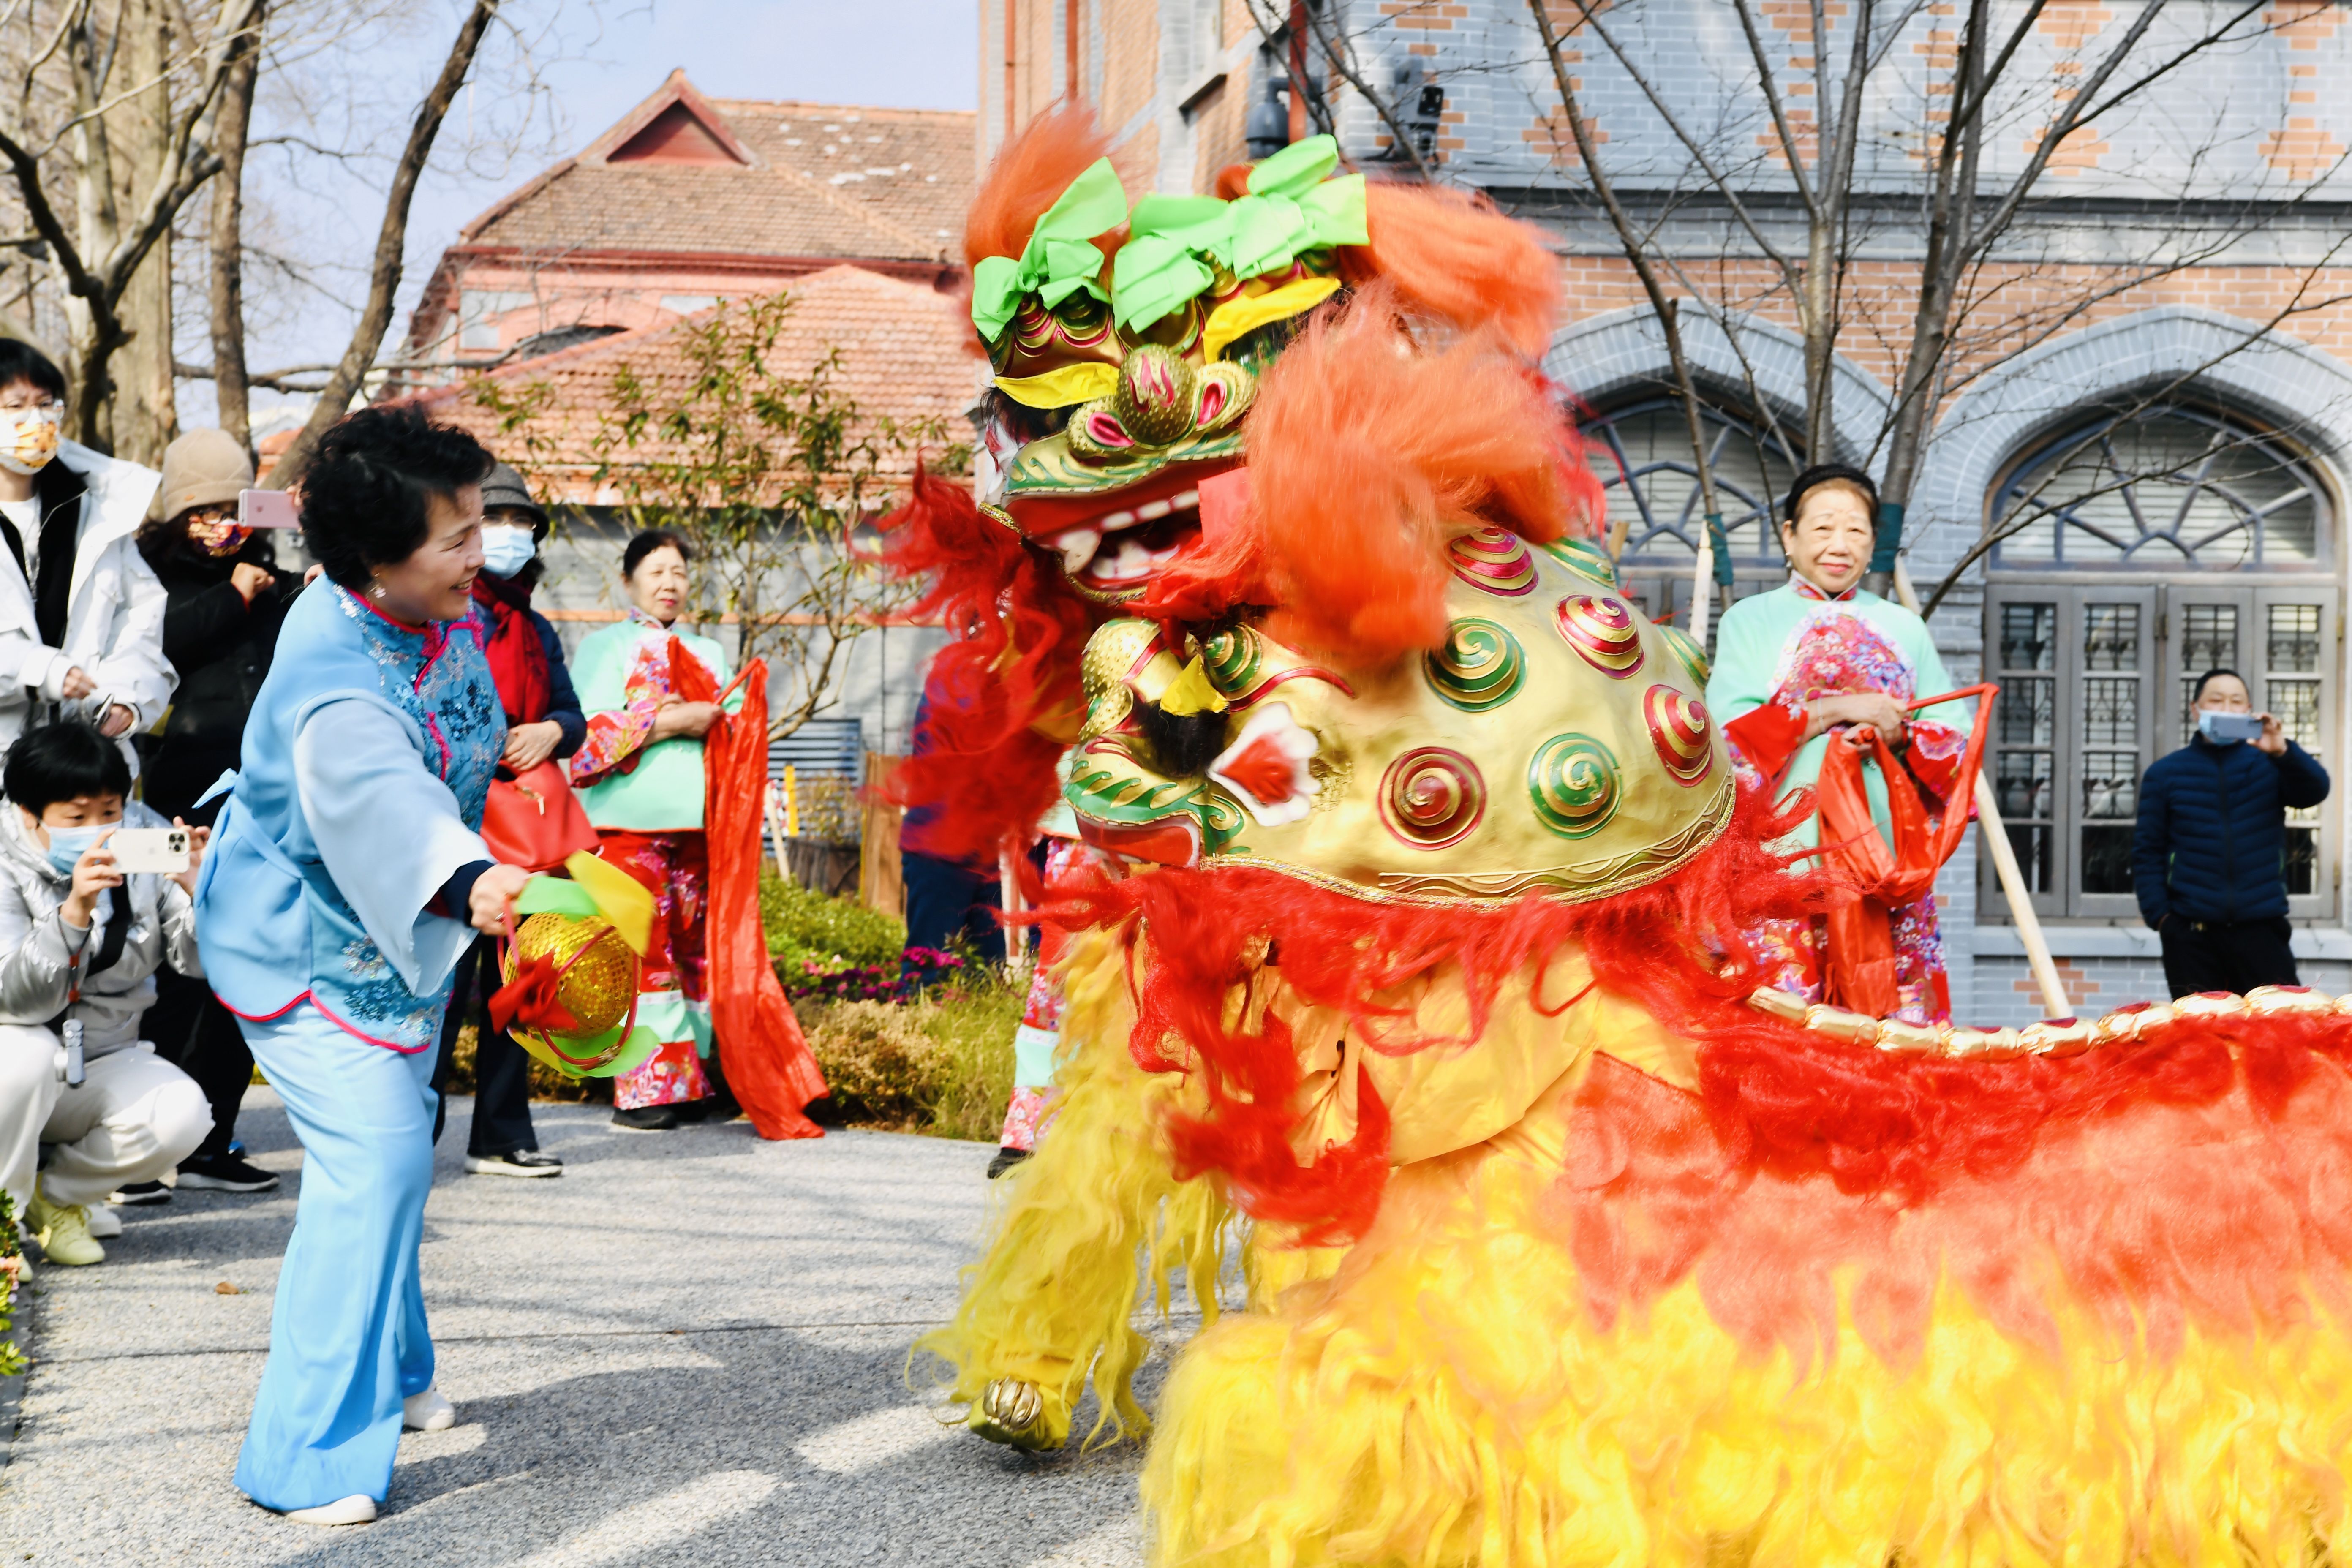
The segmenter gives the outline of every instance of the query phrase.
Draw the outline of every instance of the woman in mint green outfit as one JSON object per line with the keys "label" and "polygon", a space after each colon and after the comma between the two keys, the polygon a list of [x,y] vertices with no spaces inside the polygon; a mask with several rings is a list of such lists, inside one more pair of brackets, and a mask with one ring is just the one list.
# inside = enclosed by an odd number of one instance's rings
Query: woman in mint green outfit
{"label": "woman in mint green outfit", "polygon": [[636,1019],[660,1037],[661,1047],[641,1066],[614,1079],[615,1125],[636,1131],[666,1131],[703,1114],[717,1092],[704,1064],[713,1045],[704,957],[708,884],[704,834],[704,737],[719,710],[716,704],[682,701],[673,692],[671,649],[673,638],[724,688],[731,670],[717,642],[675,629],[689,587],[686,542],[667,531],[648,531],[633,537],[623,555],[623,581],[633,607],[627,619],[583,638],[571,667],[587,721],[587,740],[570,761],[570,778],[602,840],[601,853],[655,895],[656,919],[644,965]]}

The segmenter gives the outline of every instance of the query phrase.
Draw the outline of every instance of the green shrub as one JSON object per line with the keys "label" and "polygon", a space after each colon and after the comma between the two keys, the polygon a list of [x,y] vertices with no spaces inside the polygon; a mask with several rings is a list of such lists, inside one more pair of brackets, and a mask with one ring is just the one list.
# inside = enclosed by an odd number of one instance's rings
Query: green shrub
{"label": "green shrub", "polygon": [[903,1004],[867,1000],[801,1004],[801,1016],[809,1043],[829,1082],[835,1112],[852,1124],[961,1139],[992,1142],[1000,1131],[1013,1075],[1013,1035],[1022,1015],[1023,991],[1000,974],[980,970],[961,987],[935,987],[919,1000]]}
{"label": "green shrub", "polygon": [[821,971],[875,965],[897,966],[905,941],[905,926],[899,919],[867,908],[854,900],[832,898],[776,876],[772,865],[763,865],[761,888],[761,914],[771,955],[782,973],[789,976],[805,973],[805,964],[814,961]]}

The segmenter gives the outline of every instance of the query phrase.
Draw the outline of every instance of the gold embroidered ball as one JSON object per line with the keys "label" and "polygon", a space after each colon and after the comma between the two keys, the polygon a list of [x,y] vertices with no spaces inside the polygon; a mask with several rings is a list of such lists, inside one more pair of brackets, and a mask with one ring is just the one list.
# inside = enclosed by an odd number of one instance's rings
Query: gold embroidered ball
{"label": "gold embroidered ball", "polygon": [[517,931],[505,978],[513,979],[514,958],[545,957],[562,972],[557,998],[580,1026],[575,1031],[551,1032],[559,1038],[588,1039],[612,1030],[625,1019],[637,985],[637,961],[612,923],[601,918],[540,912],[526,919]]}

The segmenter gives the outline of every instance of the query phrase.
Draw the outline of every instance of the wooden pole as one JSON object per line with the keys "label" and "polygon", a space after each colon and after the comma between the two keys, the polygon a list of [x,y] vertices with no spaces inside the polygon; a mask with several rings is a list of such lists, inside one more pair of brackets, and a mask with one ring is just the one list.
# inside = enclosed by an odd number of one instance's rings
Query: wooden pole
{"label": "wooden pole", "polygon": [[772,783],[765,793],[764,811],[779,879],[791,881],[783,822],[779,807],[779,784]]}
{"label": "wooden pole", "polygon": [[1703,527],[1695,563],[1692,583],[1692,598],[1689,611],[1688,634],[1703,649],[1707,637],[1710,598],[1714,591],[1714,551],[1711,531]]}
{"label": "wooden pole", "polygon": [[[1991,782],[1981,767],[1976,775],[1974,795],[1982,839],[1991,858],[2042,999],[2046,1017],[2072,1017],[2073,1008],[2060,978],[2006,832]],[[1919,613],[1919,604],[1902,557],[1896,557],[1894,582],[1899,602],[1915,614]]]}
{"label": "wooden pole", "polygon": [[[1024,912],[1017,858],[1007,851],[1000,856],[1001,908],[1008,918]],[[1007,969],[1016,979],[1027,976],[1030,959],[1026,925],[1016,923],[1008,919],[1004,928]]]}

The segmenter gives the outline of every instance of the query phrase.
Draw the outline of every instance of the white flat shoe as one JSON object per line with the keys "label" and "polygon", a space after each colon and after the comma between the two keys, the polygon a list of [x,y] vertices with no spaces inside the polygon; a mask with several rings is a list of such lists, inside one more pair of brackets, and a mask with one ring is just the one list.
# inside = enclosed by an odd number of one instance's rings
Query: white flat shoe
{"label": "white flat shoe", "polygon": [[290,1521],[326,1527],[363,1524],[372,1522],[377,1518],[377,1508],[373,1498],[360,1493],[328,1504],[310,1508],[288,1510],[281,1516]]}
{"label": "white flat shoe", "polygon": [[86,1228],[93,1238],[101,1241],[119,1237],[123,1232],[123,1222],[112,1205],[100,1204],[89,1206],[87,1212]]}
{"label": "white flat shoe", "polygon": [[404,1426],[411,1431],[440,1431],[455,1426],[454,1405],[436,1390],[430,1388],[404,1399]]}

